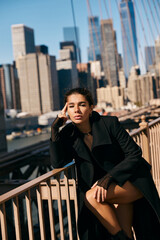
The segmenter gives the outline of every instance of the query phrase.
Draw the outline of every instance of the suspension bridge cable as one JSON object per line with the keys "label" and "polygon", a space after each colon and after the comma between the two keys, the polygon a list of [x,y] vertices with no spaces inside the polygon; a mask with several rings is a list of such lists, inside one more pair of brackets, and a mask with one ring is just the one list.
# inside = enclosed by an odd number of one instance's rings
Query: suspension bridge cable
{"label": "suspension bridge cable", "polygon": [[[137,5],[136,1],[134,1],[134,5],[139,18],[142,29],[143,32],[146,45],[146,46],[150,46],[149,45],[146,35],[145,30],[141,16],[139,12],[139,9]],[[154,57],[152,52],[151,50],[151,55],[152,61],[153,63]]]}
{"label": "suspension bridge cable", "polygon": [[103,0],[106,12],[108,18],[109,18],[109,14],[107,6],[105,0]]}
{"label": "suspension bridge cable", "polygon": [[154,7],[156,14],[155,14],[157,18],[158,24],[160,22],[160,18],[158,13],[157,10],[155,3],[155,0],[153,0]]}
{"label": "suspension bridge cable", "polygon": [[160,11],[160,5],[159,0],[157,0],[158,7],[159,9],[159,13]]}
{"label": "suspension bridge cable", "polygon": [[[128,8],[127,7],[128,13],[130,16],[131,21],[132,23],[134,34],[135,37],[138,44],[138,45],[140,52],[141,56],[144,66],[145,69],[145,63],[144,56],[143,56],[141,44],[137,36],[135,26],[133,22],[133,19],[131,18],[131,14]],[[133,8],[135,17],[136,15],[135,14],[135,10],[134,3],[133,1]]]}
{"label": "suspension bridge cable", "polygon": [[112,18],[112,10],[111,5],[111,1],[109,0],[109,5],[110,15]]}
{"label": "suspension bridge cable", "polygon": [[130,42],[128,38],[124,24],[122,20],[122,15],[119,7],[118,4],[117,0],[115,0],[117,5],[118,10],[120,15],[121,24],[122,28],[122,33],[124,37],[127,41],[128,48],[133,62],[134,64],[135,66],[136,64],[135,59],[133,57],[132,50],[130,44]]}
{"label": "suspension bridge cable", "polygon": [[101,0],[97,1],[99,2],[99,6],[101,18],[103,19],[103,15],[102,11]]}
{"label": "suspension bridge cable", "polygon": [[79,48],[79,42],[77,34],[76,21],[74,11],[73,0],[71,0],[72,15],[73,17],[74,28],[76,40],[76,44],[77,46],[76,47],[77,53],[79,60],[80,64],[81,62],[81,58]]}
{"label": "suspension bridge cable", "polygon": [[[100,52],[101,52],[101,45],[99,37],[97,33],[98,33],[97,28],[95,24],[94,18],[92,12],[90,5],[89,0],[86,0],[87,2],[88,15],[90,15],[92,19],[93,23],[93,26],[96,37],[96,41],[97,41]],[[91,22],[90,20],[91,32],[92,43],[93,45],[94,51],[95,53],[95,49],[93,35],[93,31],[91,23]],[[96,61],[96,57],[95,56],[94,61]]]}
{"label": "suspension bridge cable", "polygon": [[158,27],[155,21],[155,17],[154,19],[153,14],[151,6],[149,0],[147,0],[149,5],[149,10],[150,8],[152,20],[155,25],[154,25],[157,31],[157,32],[159,36],[159,32]]}
{"label": "suspension bridge cable", "polygon": [[144,1],[142,0],[141,2],[143,6],[142,6],[145,12],[145,14],[149,28],[149,29],[151,33],[151,35],[153,39],[153,42],[155,38],[153,33],[152,28],[150,24],[150,22],[148,16],[146,7]]}

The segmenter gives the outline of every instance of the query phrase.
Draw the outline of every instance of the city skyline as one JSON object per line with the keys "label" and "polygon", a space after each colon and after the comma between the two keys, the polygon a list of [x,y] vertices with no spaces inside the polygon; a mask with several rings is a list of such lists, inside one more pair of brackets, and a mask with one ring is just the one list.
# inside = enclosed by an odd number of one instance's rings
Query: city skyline
{"label": "city skyline", "polygon": [[[40,1],[36,0],[34,2],[28,1],[17,1],[16,3],[10,0],[6,1],[2,0],[1,5],[0,12],[1,20],[3,23],[0,27],[1,34],[0,45],[0,64],[12,63],[13,59],[13,54],[11,34],[11,25],[16,24],[24,24],[29,27],[34,29],[35,33],[35,44],[39,45],[43,44],[49,46],[49,54],[57,57],[55,58],[59,58],[59,42],[64,41],[63,36],[63,27],[73,27],[73,20],[72,13],[71,4],[69,0],[64,1],[64,0],[53,2],[55,1],[47,0],[45,3],[41,0]],[[100,7],[97,0],[93,0],[90,4],[92,12],[92,16],[98,16],[100,20],[102,19],[113,18],[113,25],[116,32],[117,38],[118,52],[122,54],[122,46],[121,33],[120,18],[117,5],[119,1],[118,0],[110,1],[106,1],[106,6],[101,3]],[[87,48],[89,45],[88,23],[87,19],[91,12],[87,11],[87,6],[86,1],[77,2],[74,2],[74,7],[76,20],[76,24],[80,31],[80,39],[82,55],[82,62],[87,62]],[[135,5],[136,18],[138,36],[141,41],[139,45],[141,45],[141,49],[139,49],[139,55],[141,65],[145,65],[142,55],[140,52],[143,52],[144,57],[144,47],[149,45],[154,45],[154,42],[158,35],[156,32],[156,28],[154,25],[152,30],[155,36],[150,36],[147,32],[150,33],[151,29],[146,30],[146,35],[150,39],[145,43],[141,28],[143,27],[138,25],[140,22],[138,16],[138,8],[142,8],[142,1],[141,3],[136,0]],[[145,15],[144,8],[141,12],[141,17],[143,17],[143,23],[146,27],[148,24],[147,19]],[[144,7],[147,8],[148,13],[149,13],[148,17],[152,24],[153,20],[149,8],[149,4]],[[152,12],[155,11],[155,6],[153,2],[149,1],[151,6]],[[154,1],[158,9],[160,5],[159,1]],[[155,12],[155,21],[159,17]],[[100,8],[101,6],[102,14]],[[107,12],[108,9],[109,15]]]}

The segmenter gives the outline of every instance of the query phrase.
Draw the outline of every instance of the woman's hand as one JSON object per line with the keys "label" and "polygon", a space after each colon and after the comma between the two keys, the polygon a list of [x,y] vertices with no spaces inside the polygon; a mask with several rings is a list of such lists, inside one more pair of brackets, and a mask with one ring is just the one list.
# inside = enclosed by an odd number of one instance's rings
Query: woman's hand
{"label": "woman's hand", "polygon": [[98,202],[104,202],[107,197],[107,190],[104,189],[104,188],[97,185],[98,181],[96,182],[95,182],[91,188],[94,188],[93,195],[93,196],[97,201]]}
{"label": "woman's hand", "polygon": [[67,112],[68,103],[66,103],[64,107],[58,115],[58,117],[63,119],[64,123],[68,120],[68,118],[66,114]]}

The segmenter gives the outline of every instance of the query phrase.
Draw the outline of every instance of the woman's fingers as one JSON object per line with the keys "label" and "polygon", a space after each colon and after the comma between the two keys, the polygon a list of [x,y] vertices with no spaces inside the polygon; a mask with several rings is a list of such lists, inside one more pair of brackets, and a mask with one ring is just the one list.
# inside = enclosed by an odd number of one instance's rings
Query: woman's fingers
{"label": "woman's fingers", "polygon": [[64,107],[58,115],[59,118],[64,118],[64,122],[65,122],[69,119],[68,118],[66,115],[68,103],[66,103]]}
{"label": "woman's fingers", "polygon": [[98,181],[96,181],[92,186],[91,188],[93,188],[97,185]]}
{"label": "woman's fingers", "polygon": [[102,187],[98,186],[95,188],[94,195],[93,197],[98,201],[96,202],[104,202],[107,197],[107,190],[106,190]]}
{"label": "woman's fingers", "polygon": [[61,111],[62,114],[66,114],[67,110],[68,103],[66,103],[64,107]]}
{"label": "woman's fingers", "polygon": [[96,200],[97,198],[97,193],[98,189],[96,187],[93,195],[93,196]]}

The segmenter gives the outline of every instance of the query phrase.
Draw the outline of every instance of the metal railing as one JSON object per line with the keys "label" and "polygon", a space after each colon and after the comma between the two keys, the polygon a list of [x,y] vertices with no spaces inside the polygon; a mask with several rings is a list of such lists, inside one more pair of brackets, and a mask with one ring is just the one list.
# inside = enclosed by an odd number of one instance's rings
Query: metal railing
{"label": "metal railing", "polygon": [[145,118],[146,117],[142,116],[142,121],[140,124],[140,128],[134,131],[130,134],[134,140],[142,149],[143,157],[151,164],[152,168],[152,173],[153,179],[157,188],[159,194],[160,196],[160,118],[158,118],[155,120],[149,123],[145,122]]}
{"label": "metal railing", "polygon": [[[77,219],[78,215],[75,172],[73,173],[74,177],[68,176],[68,171],[75,170],[74,162],[68,167],[53,170],[23,185],[0,196],[0,216],[1,232],[0,239],[6,240],[11,238],[8,237],[9,232],[9,228],[11,225],[11,220],[7,217],[13,214],[12,219],[13,223],[12,224],[13,228],[11,233],[12,235],[12,240],[28,239],[32,240],[45,239],[61,240],[70,239],[70,240],[79,239],[77,231]],[[133,138],[142,148],[143,156],[152,166],[152,175],[160,195],[160,184],[159,186],[160,175],[160,118],[157,119],[148,124],[143,117],[140,124],[140,128],[130,133]],[[35,220],[35,211],[33,214],[33,204],[37,205],[38,221]],[[21,213],[21,205],[26,213],[25,220]],[[10,202],[10,207],[8,213],[6,209]],[[28,227],[28,230],[24,230],[25,223]]]}
{"label": "metal railing", "polygon": [[[73,171],[74,169],[74,163],[72,163],[67,167],[53,170],[13,190],[0,196],[0,212],[1,234],[3,240],[12,239],[20,240],[23,239],[31,239],[29,240],[38,239],[60,239],[64,240],[68,234],[70,240],[77,239],[78,239],[77,226],[78,211],[77,206],[76,179],[74,178],[69,179],[67,174],[71,174],[72,169],[72,175],[75,175]],[[13,213],[12,217],[14,222],[12,226],[12,231],[9,238],[8,234],[9,229],[8,229],[10,218],[8,221],[7,217],[6,206],[10,200],[10,210],[9,215]],[[35,214],[35,208],[34,211],[32,205],[33,201],[37,203],[38,215],[38,223],[33,224],[33,210]],[[23,205],[23,212],[25,208],[26,216],[26,225],[22,219],[21,219],[20,204]],[[67,223],[67,231],[65,234],[64,230],[65,218]],[[47,230],[45,230],[46,225],[45,222],[47,214],[48,216],[48,223]],[[39,233],[35,236],[35,225],[40,229],[38,229]],[[29,229],[24,231],[24,226],[25,228],[27,224]],[[44,214],[44,208],[47,208],[47,213]],[[60,238],[57,237],[59,232]],[[63,179],[61,178],[63,174]],[[21,220],[23,222],[21,225]],[[64,211],[67,210],[67,213]],[[56,213],[58,210],[58,214]]]}

